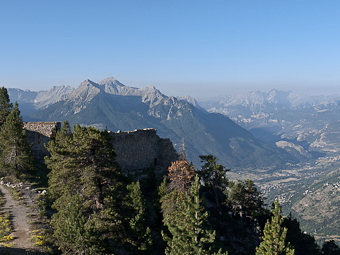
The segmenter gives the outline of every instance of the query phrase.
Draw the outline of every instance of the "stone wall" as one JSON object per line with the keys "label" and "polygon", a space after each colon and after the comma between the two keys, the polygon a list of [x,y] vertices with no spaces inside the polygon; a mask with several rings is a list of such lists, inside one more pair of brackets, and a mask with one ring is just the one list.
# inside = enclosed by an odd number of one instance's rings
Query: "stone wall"
{"label": "stone wall", "polygon": [[26,130],[26,134],[28,142],[31,147],[33,154],[34,158],[40,161],[43,161],[44,157],[44,156],[48,155],[48,152],[44,145],[48,143],[51,138],[55,133],[61,127],[61,123],[59,122],[25,122],[24,125],[24,129]]}
{"label": "stone wall", "polygon": [[[126,174],[130,174],[137,175],[142,174],[143,170],[150,168],[155,170],[156,177],[161,177],[165,174],[172,161],[178,160],[178,155],[170,139],[163,139],[158,136],[155,129],[140,129],[138,130],[123,132],[110,132],[113,146],[117,155],[116,159],[122,170]],[[50,139],[61,126],[61,122],[27,122],[23,124],[26,131],[28,142],[32,149],[34,157],[39,160],[42,161],[48,153],[44,145],[47,144]]]}
{"label": "stone wall", "polygon": [[140,129],[138,130],[123,132],[111,132],[113,146],[117,155],[116,159],[124,173],[128,174],[137,175],[142,169],[154,168],[156,177],[161,177],[165,174],[172,161],[178,160],[178,155],[170,139],[163,139],[158,136],[155,129]]}

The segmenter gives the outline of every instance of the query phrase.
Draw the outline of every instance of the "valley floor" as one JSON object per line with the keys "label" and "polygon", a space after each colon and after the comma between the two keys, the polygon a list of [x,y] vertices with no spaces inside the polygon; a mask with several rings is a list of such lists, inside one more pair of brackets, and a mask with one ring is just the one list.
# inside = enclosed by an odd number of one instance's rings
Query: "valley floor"
{"label": "valley floor", "polygon": [[339,223],[338,219],[340,215],[338,208],[340,204],[340,156],[332,156],[319,158],[315,161],[297,165],[293,165],[272,169],[254,169],[250,170],[238,169],[232,170],[228,173],[229,179],[252,179],[267,199],[266,201],[269,206],[277,198],[283,208],[284,215],[291,213],[293,217],[298,219],[303,230],[313,235],[316,239],[323,240],[333,239],[337,241],[340,241]]}

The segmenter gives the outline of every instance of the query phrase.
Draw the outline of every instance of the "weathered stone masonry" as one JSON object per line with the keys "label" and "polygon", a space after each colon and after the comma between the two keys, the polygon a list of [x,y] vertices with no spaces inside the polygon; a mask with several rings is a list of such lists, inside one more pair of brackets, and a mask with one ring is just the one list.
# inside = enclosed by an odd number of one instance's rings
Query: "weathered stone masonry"
{"label": "weathered stone masonry", "polygon": [[[140,129],[138,130],[123,132],[111,132],[112,142],[114,148],[117,155],[116,159],[123,172],[127,174],[139,174],[138,170],[146,169],[151,167],[155,169],[155,173],[158,178],[165,174],[172,161],[178,160],[178,155],[174,148],[170,139],[163,139],[158,136],[155,129]],[[26,131],[28,141],[32,149],[34,157],[39,160],[42,160],[48,153],[44,146],[61,126],[61,122],[27,122],[23,124]]]}
{"label": "weathered stone masonry", "polygon": [[113,146],[117,155],[116,159],[121,168],[125,173],[130,174],[136,173],[136,170],[146,169],[151,167],[155,169],[156,176],[160,177],[165,174],[172,161],[178,160],[178,155],[174,148],[170,139],[163,139],[158,136],[155,129],[140,129],[138,130],[123,132],[111,132]]}
{"label": "weathered stone masonry", "polygon": [[58,122],[25,122],[24,125],[24,129],[26,130],[26,134],[28,142],[31,147],[33,154],[34,157],[40,161],[43,161],[44,157],[44,156],[48,155],[48,152],[45,146],[55,133],[56,131],[60,129],[62,123]]}

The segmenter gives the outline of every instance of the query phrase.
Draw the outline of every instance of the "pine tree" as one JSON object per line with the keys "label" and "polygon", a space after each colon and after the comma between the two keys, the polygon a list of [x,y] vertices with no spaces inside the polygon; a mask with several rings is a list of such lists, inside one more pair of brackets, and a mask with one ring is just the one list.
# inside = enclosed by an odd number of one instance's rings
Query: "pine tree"
{"label": "pine tree", "polygon": [[[96,246],[105,247],[105,252],[111,252],[116,247],[121,246],[129,241],[128,230],[129,215],[124,214],[125,207],[123,205],[126,200],[126,185],[115,160],[115,155],[108,132],[100,131],[91,127],[85,128],[78,125],[74,127],[73,135],[65,124],[61,131],[57,132],[55,140],[50,142],[47,148],[51,155],[45,159],[48,167],[51,169],[49,176],[49,193],[54,200],[53,206],[57,211],[51,224],[55,229],[54,235],[57,243],[62,243],[63,237],[59,228],[62,226],[63,215],[70,214],[72,208],[67,206],[72,196],[77,196],[82,199],[81,209],[84,213],[86,220],[83,227],[90,226],[94,226],[91,238],[96,238]],[[85,254],[102,254],[100,253],[91,253],[91,250],[95,248],[94,244],[86,250]],[[76,245],[69,242],[69,246],[63,249],[75,252],[72,247]],[[86,239],[88,237],[84,236],[82,238]]]}
{"label": "pine tree", "polygon": [[246,180],[242,181],[238,181],[237,183],[231,182],[229,184],[230,191],[228,192],[228,196],[226,200],[226,204],[230,207],[233,212],[241,216],[246,216],[252,218],[256,218],[261,216],[266,213],[264,207],[263,209],[264,203],[263,198],[261,194],[257,189],[253,181],[251,180]]}
{"label": "pine tree", "polygon": [[295,252],[293,248],[291,248],[289,243],[286,243],[286,239],[287,229],[282,227],[283,219],[280,214],[281,214],[281,209],[277,200],[274,203],[274,207],[272,210],[272,214],[271,221],[268,220],[266,224],[265,224],[263,240],[260,244],[256,249],[256,255],[294,255]]}
{"label": "pine tree", "polygon": [[0,87],[0,126],[5,122],[6,118],[9,114],[10,113],[12,108],[12,103],[11,105],[7,89],[4,87]]}
{"label": "pine tree", "polygon": [[15,105],[10,113],[1,127],[0,134],[0,149],[1,153],[0,158],[0,163],[1,171],[3,175],[11,175],[17,178],[22,178],[26,176],[32,169],[32,153],[28,145],[25,132],[23,129],[23,123],[17,103]]}
{"label": "pine tree", "polygon": [[[167,195],[174,196],[176,193],[176,201],[173,210],[164,215],[164,224],[167,226],[170,236],[163,232],[162,235],[168,246],[165,251],[166,254],[212,254],[212,249],[215,236],[215,232],[208,229],[207,224],[208,213],[204,209],[202,201],[199,196],[200,186],[198,175],[196,176],[188,192],[180,190],[178,191],[174,190]],[[167,207],[165,200],[162,199],[162,208]],[[220,250],[218,254],[222,254]]]}
{"label": "pine tree", "polygon": [[72,196],[70,195],[64,197],[65,201],[64,207],[60,209],[57,213],[52,216],[51,225],[55,228],[54,235],[56,238],[55,243],[64,254],[100,254],[104,253],[103,247],[100,247],[101,242],[98,242],[96,230],[95,225],[92,225],[88,219],[88,214],[83,206],[84,200],[80,195],[77,194]]}
{"label": "pine tree", "polygon": [[206,190],[213,195],[215,201],[215,206],[221,217],[223,213],[221,205],[224,200],[227,187],[228,187],[228,180],[226,177],[226,172],[230,170],[226,168],[222,165],[217,162],[217,158],[212,155],[201,155],[200,158],[202,163],[204,163],[202,167],[198,172],[199,176],[203,182]]}
{"label": "pine tree", "polygon": [[189,191],[191,183],[194,179],[195,173],[194,167],[188,161],[184,160],[179,160],[172,163],[168,170],[168,179],[171,181],[168,185],[165,178],[159,189],[159,194],[161,198],[162,209],[163,213],[163,217],[171,217],[173,211],[175,210],[178,197],[180,197],[185,193]]}
{"label": "pine tree", "polygon": [[[54,200],[55,200],[61,197],[67,187],[65,186],[70,183],[72,178],[79,178],[73,175],[77,173],[71,174],[69,167],[67,166],[68,162],[72,159],[73,155],[72,154],[72,133],[68,122],[65,121],[61,129],[56,132],[55,138],[49,141],[47,148],[49,152],[49,156],[45,156],[45,163],[52,172],[48,175],[49,179],[48,181],[49,187],[49,196]],[[68,193],[69,189],[65,192]]]}
{"label": "pine tree", "polygon": [[147,251],[150,246],[152,245],[152,241],[151,232],[150,228],[146,227],[146,204],[142,194],[140,185],[139,181],[131,183],[126,187],[129,193],[128,198],[128,205],[132,210],[130,221],[129,220],[131,231],[131,244],[135,247],[140,251]]}
{"label": "pine tree", "polygon": [[202,180],[204,182],[205,186],[211,187],[222,190],[222,191],[226,188],[228,184],[228,180],[225,175],[226,175],[226,172],[230,170],[226,168],[222,165],[218,163],[217,164],[217,159],[215,156],[211,155],[201,155],[200,158],[202,163],[204,163],[202,167],[198,172],[199,176]]}
{"label": "pine tree", "polygon": [[315,238],[311,235],[301,230],[300,225],[300,223],[289,214],[288,217],[284,217],[284,221],[282,226],[287,228],[288,230],[287,231],[286,240],[293,246],[295,251],[295,255],[302,255],[306,254],[311,255],[320,255],[322,254],[319,246],[315,240]]}
{"label": "pine tree", "polygon": [[[130,253],[136,253],[147,249],[150,243],[150,231],[145,226],[145,205],[139,184],[128,184],[127,178],[122,175],[115,159],[115,154],[111,142],[111,137],[107,131],[100,131],[91,127],[82,127],[78,125],[73,128],[73,135],[70,131],[68,125],[64,125],[62,129],[55,135],[55,140],[50,142],[47,148],[51,155],[44,160],[51,170],[49,177],[49,194],[54,201],[53,208],[57,211],[51,223],[55,230],[54,235],[56,242],[71,254],[77,253],[74,247],[80,247],[84,240],[89,241],[84,254]],[[64,238],[62,233],[66,229],[62,219],[68,215],[77,218],[75,228],[70,228],[69,231],[79,231],[76,229],[85,229],[84,234],[77,239],[63,243]],[[74,215],[74,208],[69,206],[69,201],[73,201],[73,195],[82,201],[78,210],[83,213],[80,215]],[[79,233],[73,233],[76,237]],[[98,250],[97,246],[103,248]],[[88,237],[87,233],[91,233]]]}

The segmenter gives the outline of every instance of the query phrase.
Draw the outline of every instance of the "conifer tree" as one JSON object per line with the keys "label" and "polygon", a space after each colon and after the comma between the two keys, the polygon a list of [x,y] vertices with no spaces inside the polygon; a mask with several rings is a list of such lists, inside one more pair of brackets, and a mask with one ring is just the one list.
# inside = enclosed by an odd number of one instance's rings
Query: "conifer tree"
{"label": "conifer tree", "polygon": [[222,165],[217,162],[217,158],[212,155],[201,155],[200,158],[203,164],[202,169],[198,170],[198,174],[201,179],[202,180],[207,191],[213,195],[215,201],[215,206],[221,217],[223,213],[221,205],[225,197],[226,189],[228,186],[228,180],[226,177],[226,172],[230,170],[227,169]]}
{"label": "conifer tree", "polygon": [[[74,127],[72,135],[65,124],[61,131],[57,132],[55,140],[49,143],[48,148],[50,155],[46,160],[47,165],[51,170],[49,177],[49,192],[54,200],[53,206],[57,211],[51,223],[54,228],[54,236],[57,243],[62,244],[69,254],[77,254],[73,247],[79,247],[84,240],[88,240],[88,245],[84,254],[111,254],[118,250],[122,252],[131,250],[131,245],[141,249],[146,248],[148,234],[147,230],[143,231],[143,201],[140,191],[131,185],[129,193],[126,187],[128,181],[121,174],[115,159],[115,155],[108,132],[95,129],[91,127],[85,128],[78,125]],[[68,231],[79,231],[76,229],[86,229],[91,232],[85,232],[82,237],[80,233],[80,239],[72,239],[63,244],[63,232],[64,227],[63,218],[67,214],[80,219],[75,221],[76,227]],[[79,210],[84,214],[75,215],[74,208],[68,206],[74,195],[81,201]],[[137,237],[136,233],[144,233],[144,237]],[[101,251],[95,247],[103,247]],[[87,220],[83,221],[81,215]],[[78,232],[72,235],[78,236]],[[91,233],[88,237],[87,233]]]}
{"label": "conifer tree", "polygon": [[[200,188],[199,179],[197,175],[191,185],[190,190],[186,191],[179,190],[179,191],[174,190],[165,196],[165,199],[168,195],[173,196],[176,194],[176,201],[173,210],[164,215],[164,224],[167,226],[170,236],[163,232],[162,235],[168,246],[165,251],[166,254],[213,254],[212,249],[215,236],[215,231],[208,230],[207,223],[208,214],[204,209],[202,201],[199,194]],[[166,204],[166,200],[162,199],[162,209]],[[218,254],[223,254],[220,250]]]}
{"label": "conifer tree", "polygon": [[295,251],[295,255],[302,255],[306,254],[311,255],[320,255],[322,254],[319,246],[316,242],[314,237],[311,235],[301,230],[300,225],[300,223],[289,214],[288,216],[284,218],[284,221],[282,226],[288,228],[287,233],[286,240],[293,246]]}
{"label": "conifer tree", "polygon": [[190,183],[193,181],[195,174],[194,166],[191,164],[186,160],[177,160],[179,161],[172,162],[172,163],[168,170],[169,170],[168,176],[171,182],[170,183],[170,188],[174,190],[186,191],[190,186]]}
{"label": "conifer tree", "polygon": [[0,134],[0,165],[2,174],[11,175],[17,178],[21,178],[28,174],[32,169],[32,154],[27,142],[25,130],[24,132],[23,127],[23,123],[17,103],[15,105],[10,113],[1,127]]}
{"label": "conifer tree", "polygon": [[71,181],[72,176],[70,170],[67,166],[67,162],[71,160],[72,156],[72,133],[68,122],[65,121],[61,129],[56,132],[55,138],[49,141],[47,148],[49,152],[49,156],[45,156],[45,162],[48,167],[52,171],[49,175],[49,196],[54,200],[55,200],[61,197],[65,188],[65,185]]}
{"label": "conifer tree", "polygon": [[256,255],[294,255],[295,252],[293,248],[291,248],[289,243],[286,243],[286,239],[287,229],[281,226],[283,222],[283,217],[279,214],[281,214],[281,209],[277,200],[274,203],[274,207],[272,210],[272,214],[271,221],[268,220],[266,224],[265,224],[263,240],[260,244],[256,249]]}
{"label": "conifer tree", "polygon": [[10,113],[12,108],[12,103],[11,105],[7,89],[4,87],[0,87],[0,126],[5,122],[6,118],[9,114]]}
{"label": "conifer tree", "polygon": [[64,207],[60,209],[57,213],[52,216],[51,224],[55,230],[53,235],[57,237],[55,243],[59,248],[63,254],[71,254],[75,255],[80,254],[102,254],[104,248],[100,247],[101,243],[98,239],[98,235],[96,232],[95,226],[91,224],[88,219],[88,215],[84,207],[83,208],[84,199],[82,199],[80,195],[77,194],[72,196],[70,195],[64,197],[65,201]]}
{"label": "conifer tree", "polygon": [[132,210],[130,221],[129,220],[131,231],[131,244],[135,247],[140,251],[147,251],[150,246],[152,245],[152,241],[151,232],[150,228],[146,227],[146,204],[142,194],[140,184],[138,180],[137,182],[133,182],[126,187],[129,193],[128,198],[128,205]]}
{"label": "conifer tree", "polygon": [[159,188],[159,194],[161,198],[161,205],[163,213],[163,217],[171,217],[171,213],[176,207],[176,202],[178,198],[182,196],[184,193],[189,191],[191,183],[194,179],[195,173],[194,167],[188,161],[184,160],[179,160],[172,163],[168,170],[168,179],[171,181],[168,185],[166,181],[166,177],[163,182]]}
{"label": "conifer tree", "polygon": [[262,216],[266,213],[265,209],[263,208],[264,204],[263,198],[261,194],[257,189],[253,181],[251,180],[246,180],[242,181],[238,181],[237,183],[231,182],[229,184],[230,191],[228,192],[228,196],[226,200],[226,204],[230,207],[233,212],[240,215],[241,217],[244,216],[255,218]]}
{"label": "conifer tree", "polygon": [[217,164],[217,159],[215,156],[211,155],[201,155],[200,158],[202,163],[204,163],[202,167],[198,172],[199,176],[202,180],[204,182],[205,186],[211,187],[222,190],[222,191],[226,188],[228,184],[228,180],[225,175],[226,175],[226,172],[230,170],[226,168],[222,165],[218,163]]}

